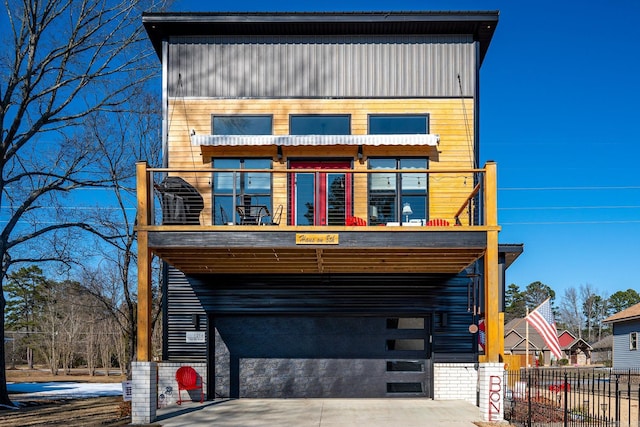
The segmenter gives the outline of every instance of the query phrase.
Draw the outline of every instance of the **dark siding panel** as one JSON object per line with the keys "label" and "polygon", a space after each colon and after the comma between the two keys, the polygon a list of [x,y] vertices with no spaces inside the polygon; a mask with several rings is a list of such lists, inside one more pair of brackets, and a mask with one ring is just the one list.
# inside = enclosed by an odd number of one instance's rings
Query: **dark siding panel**
{"label": "dark siding panel", "polygon": [[324,276],[320,275],[258,276],[198,276],[190,279],[206,310],[217,315],[277,314],[284,315],[341,316],[422,316],[431,315],[435,318],[433,330],[433,345],[434,361],[475,361],[477,336],[470,333],[468,329],[475,319],[472,313],[472,279],[465,273],[457,276],[447,275],[338,275]]}
{"label": "dark siding panel", "polygon": [[474,321],[471,308],[473,304],[469,300],[472,295],[473,289],[471,281],[472,279],[462,275],[447,280],[446,284],[435,299],[434,309],[433,348],[434,362],[474,362],[477,351],[477,335],[469,333],[469,327]]}
{"label": "dark siding panel", "polygon": [[[184,335],[187,330],[196,330],[192,323],[192,314],[206,312],[216,316],[243,315],[316,316],[328,317],[345,316],[349,317],[434,316],[432,343],[434,362],[475,361],[477,349],[477,337],[469,333],[468,326],[475,321],[471,311],[472,280],[465,273],[460,275],[292,275],[280,276],[258,275],[204,275],[186,278],[174,269],[170,274],[168,314],[168,360],[204,360],[206,353],[205,345],[186,345]],[[446,321],[442,323],[443,314]]]}
{"label": "dark siding panel", "polygon": [[167,331],[165,335],[167,352],[165,356],[168,361],[183,361],[206,362],[206,343],[186,343],[186,331],[196,331],[194,323],[194,315],[198,315],[199,325],[199,330],[207,331],[207,317],[194,291],[182,272],[170,267],[168,271],[167,302]]}

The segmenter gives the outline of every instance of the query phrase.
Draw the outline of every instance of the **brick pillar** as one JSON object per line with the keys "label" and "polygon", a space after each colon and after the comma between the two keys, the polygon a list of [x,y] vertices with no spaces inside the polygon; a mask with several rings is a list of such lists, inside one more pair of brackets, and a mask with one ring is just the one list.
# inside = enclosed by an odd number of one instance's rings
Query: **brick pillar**
{"label": "brick pillar", "polygon": [[504,420],[504,391],[505,387],[504,378],[504,363],[480,363],[478,372],[479,390],[479,407],[483,421],[490,422],[500,422]]}
{"label": "brick pillar", "polygon": [[147,424],[151,423],[156,419],[157,397],[157,362],[132,362],[132,424]]}

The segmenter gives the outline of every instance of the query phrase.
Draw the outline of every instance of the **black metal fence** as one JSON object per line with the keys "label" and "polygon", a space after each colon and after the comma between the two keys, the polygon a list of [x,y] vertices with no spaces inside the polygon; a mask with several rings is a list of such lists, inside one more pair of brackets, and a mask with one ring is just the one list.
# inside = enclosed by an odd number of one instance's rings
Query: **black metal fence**
{"label": "black metal fence", "polygon": [[607,368],[594,368],[588,369],[574,368],[568,369],[536,368],[517,371],[505,371],[507,388],[505,394],[505,420],[516,426],[613,426],[620,427],[631,426],[640,427],[640,408],[639,404],[640,386],[640,369],[630,370],[618,370]]}

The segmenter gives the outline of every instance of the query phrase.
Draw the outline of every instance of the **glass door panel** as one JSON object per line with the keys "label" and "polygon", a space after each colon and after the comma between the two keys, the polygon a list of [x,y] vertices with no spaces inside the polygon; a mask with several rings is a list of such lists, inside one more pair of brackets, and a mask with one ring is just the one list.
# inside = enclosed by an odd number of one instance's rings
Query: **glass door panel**
{"label": "glass door panel", "polygon": [[312,173],[296,173],[294,178],[295,192],[294,202],[295,206],[293,211],[295,215],[295,225],[314,225],[315,199],[315,175]]}
{"label": "glass door panel", "polygon": [[351,169],[351,162],[291,162],[290,169],[316,169],[312,172],[300,172],[294,174],[291,192],[291,202],[292,218],[294,218],[294,225],[346,225],[346,216],[352,213],[351,174],[330,172],[330,169]]}
{"label": "glass door panel", "polygon": [[324,174],[326,178],[326,191],[324,191],[326,198],[325,202],[326,208],[325,216],[327,220],[326,225],[345,225],[346,217],[346,193],[345,189],[346,179],[346,174],[342,173],[328,173]]}

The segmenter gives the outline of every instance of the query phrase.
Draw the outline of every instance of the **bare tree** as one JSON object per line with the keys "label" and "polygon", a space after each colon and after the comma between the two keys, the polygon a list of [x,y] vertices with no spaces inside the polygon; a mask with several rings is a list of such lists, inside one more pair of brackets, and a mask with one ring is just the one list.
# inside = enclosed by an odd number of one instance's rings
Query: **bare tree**
{"label": "bare tree", "polygon": [[[91,114],[109,112],[122,113],[122,107],[136,89],[156,72],[155,64],[150,66],[148,60],[152,53],[146,44],[140,23],[141,12],[154,6],[154,0],[132,2],[123,0],[4,0],[7,28],[3,28],[0,55],[0,200],[5,218],[0,233],[0,340],[4,341],[4,300],[2,285],[10,269],[17,264],[50,261],[72,263],[73,242],[79,242],[71,234],[77,229],[99,234],[90,223],[75,217],[75,211],[66,209],[64,197],[79,188],[103,185],[110,181],[97,173],[92,166],[99,154],[92,136],[83,129],[84,122]],[[0,404],[11,405],[6,388],[4,345],[0,357]]]}
{"label": "bare tree", "polygon": [[602,322],[607,315],[608,309],[609,299],[606,293],[602,293],[596,289],[593,285],[585,284],[576,289],[575,287],[570,287],[565,290],[561,304],[560,319],[566,328],[578,338],[583,338],[588,342],[592,342],[598,340],[602,337],[603,329]]}
{"label": "bare tree", "polygon": [[[153,96],[149,93],[140,92],[137,97],[129,100],[128,104],[137,114],[110,118],[100,114],[91,115],[86,122],[100,155],[94,167],[99,170],[100,175],[110,177],[109,194],[113,202],[109,209],[95,209],[92,222],[102,235],[111,236],[120,232],[117,238],[104,239],[96,239],[95,251],[100,254],[100,266],[88,270],[86,283],[87,288],[95,298],[102,302],[104,310],[108,312],[126,340],[127,353],[123,362],[127,367],[134,358],[136,346],[137,310],[137,253],[135,223],[135,204],[136,196],[135,163],[141,159],[145,159],[152,164],[160,165],[161,142],[157,135],[160,124],[158,97]],[[160,309],[158,302],[154,318],[156,320]],[[156,281],[155,290],[159,289]]]}
{"label": "bare tree", "polygon": [[88,372],[90,376],[95,376],[98,362],[98,349],[103,338],[98,332],[99,324],[94,320],[88,320],[86,334],[84,341],[85,350],[84,355],[86,362]]}
{"label": "bare tree", "polygon": [[583,319],[581,307],[582,304],[578,292],[575,287],[570,287],[565,289],[560,309],[560,319],[564,326],[568,330],[578,338],[582,338]]}

